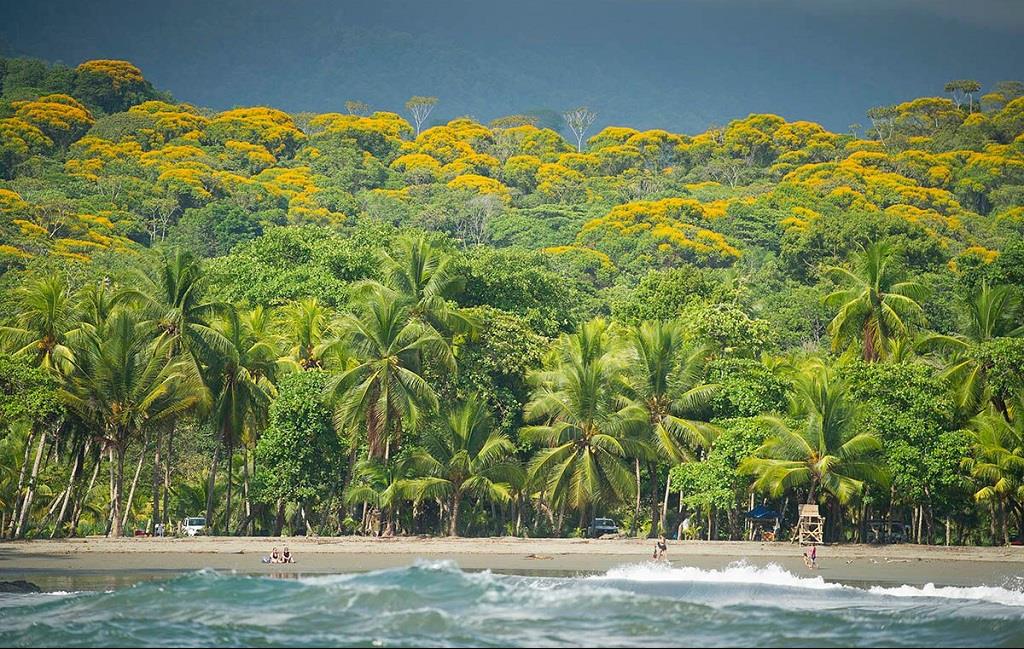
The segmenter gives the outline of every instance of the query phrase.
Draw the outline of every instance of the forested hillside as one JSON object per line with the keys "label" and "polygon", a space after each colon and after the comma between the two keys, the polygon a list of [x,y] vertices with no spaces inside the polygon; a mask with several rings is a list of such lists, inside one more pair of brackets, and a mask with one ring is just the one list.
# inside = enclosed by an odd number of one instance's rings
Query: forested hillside
{"label": "forested hillside", "polygon": [[566,114],[565,138],[546,115],[512,115],[484,125],[466,117],[431,127],[432,96],[377,111],[354,99],[333,113],[291,114],[265,106],[215,112],[180,102],[154,88],[130,62],[97,60],[71,68],[25,59],[0,59],[0,340],[7,353],[0,363],[0,505],[7,535],[115,534],[205,513],[215,533],[332,533],[580,534],[594,515],[612,515],[627,531],[656,534],[691,516],[690,535],[736,539],[751,501],[767,500],[793,521],[797,501],[828,507],[831,539],[864,540],[870,519],[905,520],[920,542],[1004,543],[1024,529],[1024,83],[955,81],[930,96],[872,109],[849,133],[760,113],[694,135],[616,126],[590,133],[590,111]]}

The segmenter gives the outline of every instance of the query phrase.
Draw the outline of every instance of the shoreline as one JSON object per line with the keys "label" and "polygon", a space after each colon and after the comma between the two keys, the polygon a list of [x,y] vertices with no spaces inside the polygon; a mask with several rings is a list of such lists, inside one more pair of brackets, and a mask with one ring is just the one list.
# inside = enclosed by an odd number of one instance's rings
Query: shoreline
{"label": "shoreline", "polygon": [[[367,571],[408,566],[418,561],[452,561],[464,570],[554,576],[605,572],[616,566],[649,562],[654,542],[646,539],[558,539],[395,537],[386,539],[357,537],[226,537],[93,539],[9,541],[0,543],[0,581],[33,580],[49,590],[93,584],[100,588],[132,583],[132,579],[160,577],[206,569],[258,575],[293,576]],[[855,545],[818,546],[819,570],[810,570],[803,564],[802,547],[788,543],[669,541],[668,559],[672,566],[719,570],[737,561],[760,567],[775,564],[799,577],[818,577],[835,582],[878,585],[1006,586],[1020,588],[1024,581],[1024,547],[957,547],[902,545],[885,546]],[[294,564],[268,565],[259,561],[275,546],[289,546],[298,561]]]}

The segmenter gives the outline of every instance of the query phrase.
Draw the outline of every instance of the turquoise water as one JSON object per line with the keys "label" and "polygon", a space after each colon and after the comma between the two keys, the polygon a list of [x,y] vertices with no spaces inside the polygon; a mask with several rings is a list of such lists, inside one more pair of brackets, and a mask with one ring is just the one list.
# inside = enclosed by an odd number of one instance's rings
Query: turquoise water
{"label": "turquoise water", "polygon": [[1002,587],[950,588],[936,587],[856,588],[793,575],[780,568],[737,565],[719,571],[646,564],[616,568],[603,575],[565,578],[516,576],[463,572],[450,563],[421,563],[410,567],[366,573],[281,579],[204,571],[108,591],[0,596],[0,644],[19,646],[314,646],[337,645],[382,646],[772,646],[1024,646],[1024,592]]}

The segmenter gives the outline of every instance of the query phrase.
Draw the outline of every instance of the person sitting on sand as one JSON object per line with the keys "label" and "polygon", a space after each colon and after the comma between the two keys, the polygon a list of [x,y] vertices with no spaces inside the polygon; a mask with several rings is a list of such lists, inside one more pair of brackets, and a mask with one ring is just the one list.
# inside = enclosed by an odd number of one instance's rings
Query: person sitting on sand
{"label": "person sitting on sand", "polygon": [[277,547],[275,546],[269,556],[263,558],[261,562],[271,564],[276,564],[281,563],[281,556]]}
{"label": "person sitting on sand", "polygon": [[281,557],[281,563],[295,563],[294,558],[290,551],[288,547],[284,547]]}
{"label": "person sitting on sand", "polygon": [[655,546],[653,559],[658,560],[665,560],[667,549],[667,543],[664,535],[661,535]]}

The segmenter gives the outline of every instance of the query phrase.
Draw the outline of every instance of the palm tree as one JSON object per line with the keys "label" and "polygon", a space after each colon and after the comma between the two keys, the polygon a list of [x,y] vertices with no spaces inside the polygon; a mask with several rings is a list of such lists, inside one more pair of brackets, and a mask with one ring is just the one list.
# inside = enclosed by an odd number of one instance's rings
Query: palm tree
{"label": "palm tree", "polygon": [[[224,351],[211,358],[207,370],[209,386],[214,396],[211,418],[222,442],[226,446],[228,459],[227,502],[225,513],[225,529],[230,531],[230,519],[232,511],[232,462],[235,446],[241,441],[246,430],[259,429],[265,425],[271,399],[274,393],[273,379],[277,370],[278,351],[273,342],[257,335],[266,331],[267,323],[266,311],[259,307],[239,315],[233,308],[226,316],[214,321],[213,329],[231,345]],[[215,448],[209,479],[208,495],[213,496],[220,449],[219,443]],[[213,500],[207,502],[207,522],[212,526]]]}
{"label": "palm tree", "polygon": [[974,495],[976,501],[992,503],[994,539],[1002,536],[1004,542],[1008,542],[1008,527],[1006,521],[1006,505],[1018,515],[1018,536],[1024,539],[1024,415],[1024,404],[1018,399],[1009,406],[1010,420],[994,407],[988,412],[977,416],[971,423],[970,429],[973,439],[973,457],[965,460],[964,465],[975,479],[982,485]]}
{"label": "palm tree", "polygon": [[85,325],[71,340],[74,352],[62,395],[68,407],[102,434],[112,454],[112,485],[111,496],[112,534],[119,537],[122,533],[121,502],[125,452],[129,444],[142,437],[144,430],[176,416],[194,406],[201,398],[201,385],[198,377],[188,364],[167,355],[167,342],[150,337],[151,330],[135,310],[119,306],[100,326]]}
{"label": "palm tree", "polygon": [[619,407],[616,388],[620,385],[623,360],[620,351],[616,348],[603,320],[596,319],[583,325],[577,333],[563,336],[555,347],[550,370],[532,374],[530,379],[534,386],[532,398],[525,408],[525,420],[544,422],[522,429],[522,439],[545,445],[534,457],[528,466],[531,480],[541,478],[552,503],[562,508],[569,506],[579,511],[582,521],[589,507],[602,504],[627,501],[635,494],[634,478],[627,462],[631,458],[644,456],[645,448],[638,435],[645,423],[644,413],[635,406]]}
{"label": "palm tree", "polygon": [[449,516],[449,536],[458,536],[458,522],[461,503],[464,496],[469,495],[494,502],[507,502],[510,498],[511,484],[521,479],[521,470],[517,463],[508,459],[516,448],[507,435],[493,429],[492,419],[485,402],[475,395],[449,411],[439,427],[428,432],[424,440],[424,449],[412,454],[418,465],[425,468],[427,475],[415,481],[412,485],[418,499],[435,498],[447,501]]}
{"label": "palm tree", "polygon": [[416,463],[406,455],[386,459],[368,458],[357,465],[354,478],[342,498],[347,506],[352,506],[364,503],[363,521],[364,531],[369,519],[366,507],[372,507],[381,514],[381,524],[386,527],[382,530],[377,530],[387,536],[394,535],[396,513],[401,502],[414,498],[416,476],[421,473],[423,467],[417,467]]}
{"label": "palm tree", "polygon": [[893,253],[889,244],[875,243],[853,256],[854,270],[833,266],[827,270],[847,287],[831,293],[824,301],[827,307],[838,309],[829,326],[835,350],[845,343],[861,342],[863,359],[868,363],[889,357],[894,340],[906,337],[911,324],[922,317],[923,312],[919,302],[927,293],[924,286],[914,281],[905,281],[894,265]]}
{"label": "palm tree", "polygon": [[[702,418],[702,411],[719,386],[703,383],[706,349],[684,349],[682,326],[677,321],[665,322],[645,322],[630,328],[627,338],[631,353],[622,385],[623,394],[630,404],[644,413],[647,422],[644,437],[651,451],[648,456],[652,485],[652,524],[650,536],[658,534],[658,501],[657,460],[663,458],[674,464],[693,460],[697,450],[709,446],[718,430]],[[639,476],[639,463],[635,472]]]}
{"label": "palm tree", "polygon": [[886,484],[889,476],[877,455],[882,443],[873,433],[857,433],[855,425],[857,406],[841,381],[835,380],[826,368],[812,368],[797,379],[792,402],[792,415],[802,422],[793,428],[782,417],[764,416],[760,418],[770,427],[772,434],[753,456],[741,464],[740,473],[757,476],[753,487],[777,496],[790,489],[807,486],[807,503],[815,503],[819,495],[819,488],[835,498],[841,504],[847,504],[862,493],[866,482]]}
{"label": "palm tree", "polygon": [[67,334],[78,326],[74,304],[70,297],[66,284],[59,276],[54,275],[33,281],[18,290],[14,307],[18,315],[12,325],[0,327],[0,345],[12,354],[31,358],[33,364],[58,373],[65,371],[69,368],[71,352],[67,345]]}
{"label": "palm tree", "polygon": [[[1020,300],[1012,289],[1006,286],[991,287],[984,282],[968,301],[967,308],[969,318],[964,333],[959,335],[944,335],[936,334],[925,337],[918,345],[922,348],[936,350],[948,354],[950,360],[941,375],[953,389],[961,412],[972,414],[978,412],[985,400],[988,389],[987,375],[990,368],[970,353],[975,346],[1000,338],[1010,338],[1024,336],[1024,325],[1019,324]],[[987,397],[1006,417],[1008,410],[1003,395],[992,394]]]}
{"label": "palm tree", "polygon": [[[217,353],[230,353],[230,343],[211,326],[211,321],[229,310],[229,305],[216,301],[206,300],[203,295],[206,280],[200,260],[189,252],[174,250],[165,254],[159,264],[149,274],[140,274],[140,290],[135,291],[136,297],[145,304],[150,315],[149,324],[161,339],[167,342],[165,349],[169,357],[180,357],[183,361],[191,363],[196,373],[207,383],[204,373],[207,361]],[[169,421],[163,476],[163,520],[167,520],[166,510],[170,493],[171,469],[174,463],[174,439],[176,420]],[[153,512],[154,521],[159,517],[159,453],[162,431],[157,429],[156,452],[154,459]],[[211,399],[208,387],[203,399],[198,405],[205,409]]]}
{"label": "palm tree", "polygon": [[437,409],[437,397],[434,390],[421,374],[421,357],[427,357],[449,371],[454,371],[454,361],[450,349],[433,329],[412,318],[408,307],[388,298],[385,294],[375,293],[370,296],[359,315],[345,315],[338,321],[339,333],[352,356],[352,366],[339,374],[326,389],[334,406],[336,427],[339,431],[358,422],[365,423],[370,457],[388,459],[401,442],[402,430],[414,427],[423,409],[432,411]]}
{"label": "palm tree", "polygon": [[464,279],[453,272],[453,258],[431,244],[424,235],[401,238],[397,244],[398,254],[392,255],[385,251],[380,253],[384,285],[395,293],[398,299],[409,307],[410,316],[433,328],[444,335],[468,332],[476,327],[475,321],[447,301],[463,287]]}
{"label": "palm tree", "polygon": [[175,250],[166,255],[160,265],[150,274],[144,274],[141,278],[144,289],[137,292],[138,297],[147,303],[152,313],[151,324],[161,337],[169,341],[168,352],[172,355],[182,354],[199,367],[212,353],[226,351],[230,345],[210,324],[212,320],[230,311],[230,305],[223,302],[205,299],[203,294],[206,280],[200,260],[190,253],[180,250]]}
{"label": "palm tree", "polygon": [[285,337],[290,346],[289,357],[303,370],[323,368],[325,352],[331,348],[331,311],[314,297],[293,301],[281,309],[280,318]]}

